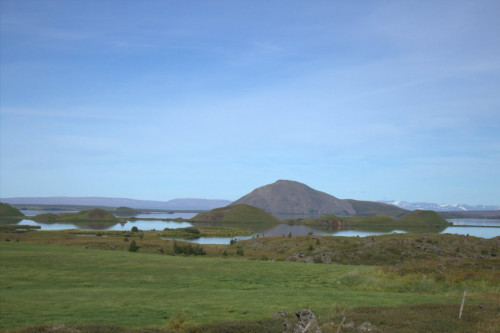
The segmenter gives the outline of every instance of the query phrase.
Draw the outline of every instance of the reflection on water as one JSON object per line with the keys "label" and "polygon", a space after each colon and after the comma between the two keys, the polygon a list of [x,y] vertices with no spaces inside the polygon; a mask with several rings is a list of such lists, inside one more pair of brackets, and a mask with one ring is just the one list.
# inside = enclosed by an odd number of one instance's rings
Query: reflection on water
{"label": "reflection on water", "polygon": [[251,236],[240,236],[231,238],[225,237],[203,237],[198,239],[194,239],[182,240],[189,242],[199,244],[230,244],[231,239],[235,239],[238,241],[250,239],[253,237]]}
{"label": "reflection on water", "polygon": [[[283,234],[277,235],[273,235],[268,232],[261,234],[255,234],[251,236],[225,237],[216,237],[193,239],[181,239],[185,241],[198,244],[230,244],[231,239],[235,239],[238,241],[249,239],[257,237],[274,237],[278,236],[285,237],[289,237]],[[339,236],[354,237],[358,236],[361,237],[385,234],[387,233],[382,232],[379,233],[375,232],[366,232],[349,230],[345,230],[333,233],[328,233],[320,232],[316,230],[309,228],[304,228],[312,231],[308,231],[303,234],[292,234],[292,236],[314,235],[335,236]],[[403,231],[393,231],[396,232],[405,232]],[[298,228],[293,231],[297,232]]]}
{"label": "reflection on water", "polygon": [[140,230],[148,231],[153,230],[162,230],[166,228],[172,229],[183,228],[191,226],[193,224],[186,222],[160,221],[141,220],[129,221],[124,223],[94,222],[85,222],[76,224],[66,223],[41,223],[25,219],[18,223],[18,225],[25,225],[40,226],[42,230],[68,230],[72,229],[87,230],[99,230],[122,231],[130,231],[135,226]]}
{"label": "reflection on water", "polygon": [[[418,233],[425,232],[445,234],[445,233],[467,235],[485,238],[491,238],[500,236],[500,228],[495,227],[495,221],[490,221],[480,220],[474,221],[471,219],[464,219],[464,223],[460,220],[461,225],[473,225],[460,227],[458,223],[457,226],[425,228],[406,228],[406,230],[396,230],[385,228],[379,228],[373,227],[369,230],[342,230],[332,231],[331,229],[318,227],[318,229],[311,227],[299,225],[295,225],[281,224],[264,231],[257,232],[251,236],[243,237],[233,237],[233,239],[242,240],[254,237],[287,236],[291,233],[291,236],[316,235],[331,236],[360,237],[372,236],[395,233],[418,232]],[[228,237],[214,237],[212,238],[203,238],[191,240],[185,240],[187,241],[200,244],[229,244],[232,238]],[[484,227],[484,223],[492,227]]]}
{"label": "reflection on water", "polygon": [[294,236],[298,236],[310,234],[318,234],[318,231],[312,228],[305,226],[299,225],[295,225],[281,224],[277,226],[264,232],[263,235],[268,236],[284,236],[289,235]]}
{"label": "reflection on water", "polygon": [[404,233],[407,231],[397,230],[393,230],[390,232],[381,232],[371,231],[351,230],[343,230],[333,233],[326,233],[322,235],[326,235],[342,236],[351,237],[360,237],[373,236],[385,234],[396,233]]}
{"label": "reflection on water", "polygon": [[150,212],[152,213],[144,214],[139,214],[134,217],[137,218],[146,218],[167,219],[177,219],[175,218],[189,219],[198,214],[196,213],[189,213],[179,212],[181,213],[176,212],[172,213],[158,212]]}
{"label": "reflection on water", "polygon": [[[368,230],[366,229],[335,230],[330,226],[322,227],[286,224],[259,224],[255,223],[249,224],[224,224],[222,225],[250,229],[255,233],[251,236],[232,237],[241,240],[248,239],[254,237],[285,236],[322,235],[355,237],[357,236],[362,237],[393,233],[416,232],[431,232],[436,233],[467,234],[473,236],[485,238],[490,238],[500,236],[500,220],[462,219],[449,220],[454,223],[454,226],[434,228],[417,228],[419,229],[406,228],[403,230],[393,230],[389,228],[384,229],[373,227]],[[40,226],[42,230],[62,230],[69,229],[92,230],[105,230],[130,231],[134,226],[141,230],[162,230],[166,228],[172,229],[183,228],[197,225],[196,223],[169,221],[149,220],[142,220],[128,221],[123,223],[107,222],[50,223],[41,223],[25,219],[21,220],[10,220],[6,222],[9,224]],[[201,244],[228,244],[232,238],[228,237],[211,237],[209,238],[201,238],[188,241]]]}
{"label": "reflection on water", "polygon": [[134,221],[128,221],[123,224],[116,224],[111,227],[106,229],[107,230],[129,231],[135,226],[140,230],[148,231],[151,230],[162,230],[166,228],[172,229],[183,228],[192,226],[192,224],[187,222],[160,221],[142,220],[136,220]]}
{"label": "reflection on water", "polygon": [[30,220],[23,220],[17,224],[20,225],[40,226],[42,230],[62,230],[79,229],[83,229],[73,224],[63,223],[52,223],[50,224],[40,223]]}
{"label": "reflection on water", "polygon": [[469,225],[473,226],[494,227],[500,227],[500,219],[448,219],[449,222],[453,223],[453,225]]}

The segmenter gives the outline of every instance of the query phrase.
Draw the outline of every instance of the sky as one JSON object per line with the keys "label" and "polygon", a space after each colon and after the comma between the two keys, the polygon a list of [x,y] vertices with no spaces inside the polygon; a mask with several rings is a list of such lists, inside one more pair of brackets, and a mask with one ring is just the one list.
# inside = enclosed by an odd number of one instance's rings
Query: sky
{"label": "sky", "polygon": [[0,197],[39,196],[96,196],[159,200],[179,198],[237,199],[255,188],[282,179],[295,180],[343,199],[379,200],[500,205],[500,9],[498,0],[293,1],[240,1],[22,0],[0,0]]}

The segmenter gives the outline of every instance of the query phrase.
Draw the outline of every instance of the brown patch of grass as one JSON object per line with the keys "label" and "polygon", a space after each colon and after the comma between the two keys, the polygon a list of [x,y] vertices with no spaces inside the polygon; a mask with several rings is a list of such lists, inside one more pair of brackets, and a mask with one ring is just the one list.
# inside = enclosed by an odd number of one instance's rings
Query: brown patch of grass
{"label": "brown patch of grass", "polygon": [[[459,304],[424,304],[408,306],[392,307],[360,307],[347,310],[343,313],[328,317],[320,318],[322,325],[322,332],[327,333],[332,332],[336,332],[343,316],[345,316],[345,323],[354,322],[357,326],[367,321],[377,328],[377,331],[386,332],[399,332],[403,333],[416,332],[480,332],[491,333],[500,331],[500,306],[498,302],[495,304],[485,304],[466,306],[465,305],[461,319],[458,318]],[[342,332],[356,331],[351,329],[343,328]]]}

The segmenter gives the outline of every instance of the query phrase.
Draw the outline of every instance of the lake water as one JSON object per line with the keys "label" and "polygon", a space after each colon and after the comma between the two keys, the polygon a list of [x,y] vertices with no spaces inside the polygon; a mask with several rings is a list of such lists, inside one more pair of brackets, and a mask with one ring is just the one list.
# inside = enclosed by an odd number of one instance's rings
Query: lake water
{"label": "lake water", "polygon": [[481,226],[486,227],[500,227],[500,219],[448,219],[448,221],[454,223],[452,224],[458,226],[465,225]]}
{"label": "lake water", "polygon": [[[65,230],[69,229],[130,231],[134,226],[144,231],[182,228],[193,226],[193,224],[188,222],[162,221],[156,220],[139,220],[129,221],[122,223],[112,223],[94,222],[73,224],[69,223],[40,223],[29,220],[23,220],[16,224],[25,225],[40,226],[42,230]],[[380,231],[349,230],[327,231],[315,229],[307,226],[283,224],[279,224],[271,227],[263,231],[256,232],[251,236],[232,237],[241,240],[248,239],[254,237],[279,236],[298,236],[310,234],[317,235],[345,236],[350,237],[361,237],[393,233],[402,233],[407,232],[402,230]],[[466,234],[473,236],[485,238],[489,238],[500,236],[500,219],[454,219],[449,221],[455,224],[440,231],[439,233]],[[213,237],[211,238],[201,238],[188,241],[201,244],[228,244],[232,238],[226,237]],[[151,214],[144,214],[145,217],[152,217]],[[157,213],[170,216],[174,214]]]}
{"label": "lake water", "polygon": [[[290,234],[293,236],[300,236],[309,234],[316,235],[359,237],[373,236],[377,235],[395,233],[404,233],[407,231],[399,230],[394,230],[387,232],[368,231],[356,230],[342,230],[330,232],[320,231],[306,226],[296,225],[281,224],[264,232],[256,233],[252,236],[232,237],[219,237],[192,239],[185,241],[201,244],[229,244],[231,239],[242,240],[249,239],[253,237],[280,236],[286,236]],[[441,234],[458,234],[467,235],[485,238],[491,238],[500,236],[500,220],[461,219],[453,221],[454,226],[450,226],[439,232]]]}
{"label": "lake water", "polygon": [[176,212],[172,213],[158,212],[152,212],[148,214],[139,214],[134,217],[138,219],[142,218],[146,218],[167,219],[174,219],[176,218],[189,219],[193,217],[199,213],[191,213],[179,212],[181,213]]}
{"label": "lake water", "polygon": [[[176,218],[189,219],[197,215],[197,213],[175,212],[171,213],[163,212],[153,212],[145,214],[139,214],[134,217],[137,218],[144,218],[167,219],[174,219]],[[22,213],[26,216],[35,216],[39,214],[48,213],[58,214],[65,213],[78,213],[78,211],[64,210],[22,210]]]}
{"label": "lake water", "polygon": [[162,230],[166,228],[172,229],[189,227],[193,224],[186,222],[160,221],[148,220],[140,220],[128,221],[125,223],[100,223],[102,222],[94,223],[74,224],[68,223],[41,223],[30,220],[23,220],[16,224],[21,225],[41,226],[41,230],[67,230],[76,229],[81,230],[126,231],[130,231],[135,226],[140,230],[148,231],[155,230]]}

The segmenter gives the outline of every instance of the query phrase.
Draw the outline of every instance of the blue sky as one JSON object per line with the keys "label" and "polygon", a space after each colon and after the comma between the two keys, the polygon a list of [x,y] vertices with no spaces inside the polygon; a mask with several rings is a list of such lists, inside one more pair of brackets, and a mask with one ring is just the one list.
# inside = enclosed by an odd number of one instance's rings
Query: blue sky
{"label": "blue sky", "polygon": [[500,204],[500,1],[112,1],[22,1],[0,0],[1,35],[0,60],[0,196],[104,196],[159,200],[189,197],[235,200],[255,188],[282,179],[293,179],[341,198],[372,200],[392,199],[446,203]]}

